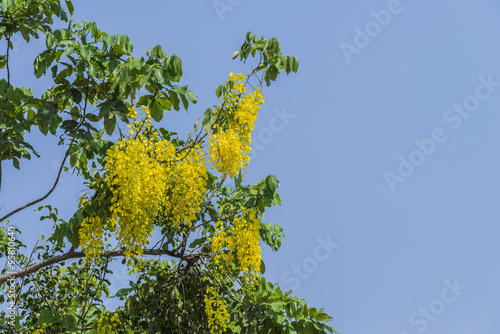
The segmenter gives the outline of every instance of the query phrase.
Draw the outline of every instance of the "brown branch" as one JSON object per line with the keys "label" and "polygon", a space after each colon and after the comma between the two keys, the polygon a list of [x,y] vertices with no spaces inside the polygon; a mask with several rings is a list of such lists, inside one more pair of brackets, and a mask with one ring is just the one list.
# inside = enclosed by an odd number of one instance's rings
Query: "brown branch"
{"label": "brown branch", "polygon": [[182,160],[188,155],[192,148],[194,148],[195,145],[203,140],[208,134],[209,133],[206,133],[202,136],[200,137],[201,133],[202,135],[203,127],[198,134],[196,136],[193,142],[175,151],[176,154],[181,152],[187,149],[189,149],[188,151],[183,158],[175,160],[177,161]]}
{"label": "brown branch", "polygon": [[[85,258],[85,252],[75,252],[72,247],[68,252],[42,261],[17,271],[8,273],[0,276],[0,285],[4,283],[9,279],[20,278],[35,272],[45,267],[70,259]],[[143,255],[167,255],[178,258],[184,261],[192,262],[204,254],[180,254],[180,253],[168,250],[152,249],[143,249]],[[98,255],[101,257],[108,258],[124,256],[124,251],[109,251],[107,252],[103,252]]]}

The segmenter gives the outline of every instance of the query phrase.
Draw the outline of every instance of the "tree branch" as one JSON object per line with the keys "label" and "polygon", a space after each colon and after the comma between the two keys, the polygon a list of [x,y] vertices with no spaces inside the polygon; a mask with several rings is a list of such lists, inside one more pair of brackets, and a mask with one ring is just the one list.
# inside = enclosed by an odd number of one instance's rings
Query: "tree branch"
{"label": "tree branch", "polygon": [[[75,252],[72,247],[68,252],[42,261],[17,271],[8,273],[0,276],[0,285],[6,282],[8,279],[21,278],[48,266],[70,259],[82,258],[86,256],[84,252]],[[204,254],[183,254],[169,250],[151,249],[143,249],[143,255],[168,255],[172,257],[175,257],[187,262],[192,262]],[[124,256],[123,251],[111,251],[107,252],[103,252],[98,255],[101,257],[110,258],[115,257]]]}

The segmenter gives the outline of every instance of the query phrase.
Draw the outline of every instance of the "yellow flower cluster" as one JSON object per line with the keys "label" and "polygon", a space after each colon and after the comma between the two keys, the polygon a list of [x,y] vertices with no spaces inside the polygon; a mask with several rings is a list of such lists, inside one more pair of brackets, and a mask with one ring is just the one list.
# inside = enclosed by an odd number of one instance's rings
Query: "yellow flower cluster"
{"label": "yellow flower cluster", "polygon": [[212,243],[212,252],[215,254],[214,261],[217,265],[222,261],[230,265],[233,261],[235,256],[238,261],[240,270],[243,274],[243,279],[246,280],[247,278],[254,279],[259,275],[261,263],[260,233],[260,222],[254,210],[247,210],[243,209],[243,216],[235,217],[233,221],[233,226],[228,234],[224,229],[224,225],[220,222],[216,223],[217,231]]}
{"label": "yellow flower cluster", "polygon": [[246,161],[245,157],[243,154],[243,147],[237,132],[233,129],[229,129],[225,132],[218,132],[220,133],[210,135],[209,150],[210,160],[214,163],[216,168],[224,177],[228,175],[233,178],[238,173],[239,169],[245,167],[244,161]]}
{"label": "yellow flower cluster", "polygon": [[186,153],[181,152],[177,154],[178,159],[171,173],[169,182],[173,185],[170,190],[168,198],[164,203],[167,212],[172,214],[173,219],[172,223],[178,226],[183,225],[191,227],[196,218],[196,214],[204,200],[204,195],[206,188],[206,178],[207,172],[206,165],[206,161],[200,147],[197,146]]}
{"label": "yellow flower cluster", "polygon": [[261,249],[259,245],[260,241],[260,222],[255,215],[254,211],[250,211],[246,219],[243,217],[234,218],[232,231],[238,247],[236,249],[236,256],[240,266],[240,270],[243,272],[244,278],[250,277],[251,278],[255,278],[260,271],[261,261]]}
{"label": "yellow flower cluster", "polygon": [[102,315],[99,319],[97,325],[97,329],[95,333],[96,334],[115,334],[117,333],[113,330],[120,321],[118,317],[113,316],[109,317],[106,315]]}
{"label": "yellow flower cluster", "polygon": [[224,229],[224,226],[222,222],[217,222],[216,225],[217,231],[212,241],[211,249],[213,254],[215,254],[214,261],[218,266],[221,262],[231,264],[234,259],[233,253],[236,246],[234,237],[229,235]]}
{"label": "yellow flower cluster", "polygon": [[[197,147],[176,154],[174,145],[166,140],[160,140],[158,133],[152,130],[150,111],[145,108],[146,120],[136,121],[129,125],[131,137],[120,140],[108,150],[106,159],[107,185],[113,194],[105,227],[100,217],[92,216],[85,218],[80,234],[81,243],[86,249],[86,257],[96,256],[103,247],[102,238],[104,228],[109,232],[105,236],[110,237],[112,232],[117,234],[117,238],[126,258],[135,258],[143,254],[143,246],[149,243],[148,239],[152,234],[154,222],[159,212],[163,210],[169,218],[172,224],[190,226],[202,202],[206,184],[206,163],[203,152]],[[131,109],[129,116],[134,120],[137,116],[136,109]]]}
{"label": "yellow flower cluster", "polygon": [[212,287],[208,286],[206,292],[204,300],[205,306],[205,312],[208,318],[208,324],[210,328],[210,333],[223,333],[227,328],[227,321],[229,318],[229,314],[227,311],[227,305],[225,301],[221,299],[220,294]]}
{"label": "yellow flower cluster", "polygon": [[[260,233],[260,220],[254,210],[241,208],[241,215],[233,219],[231,228],[227,229],[222,221],[215,222],[217,230],[212,242],[211,249],[214,256],[214,261],[217,267],[214,271],[215,276],[224,281],[227,277],[226,267],[233,268],[233,262],[236,258],[239,264],[239,270],[243,273],[242,282],[255,282],[259,275],[261,263]],[[229,317],[227,310],[227,305],[220,299],[220,295],[211,287],[207,287],[207,293],[205,297],[205,310],[212,333],[220,333],[226,329],[226,322]],[[224,210],[223,206],[220,211]]]}
{"label": "yellow flower cluster", "polygon": [[[85,218],[82,223],[82,226],[79,232],[80,236],[80,241],[82,248],[86,249],[85,253],[86,259],[93,258],[97,257],[99,253],[103,251],[104,247],[102,239],[103,231],[102,221],[100,217],[96,215],[92,214],[90,216]],[[83,197],[81,201],[84,201]]]}
{"label": "yellow flower cluster", "polygon": [[224,95],[225,109],[228,111],[229,123],[226,127],[222,126],[215,126],[215,133],[210,136],[209,145],[209,149],[210,161],[215,164],[216,169],[225,176],[233,177],[238,174],[239,170],[249,164],[250,159],[248,155],[251,149],[251,136],[258,113],[264,100],[259,89],[255,89],[252,93],[245,95],[246,89],[242,82],[246,77],[241,74],[236,75],[231,72],[229,79],[232,85],[227,85],[228,89]]}
{"label": "yellow flower cluster", "polygon": [[[142,255],[142,246],[148,243],[147,238],[152,235],[153,222],[161,208],[170,185],[168,181],[172,158],[175,157],[175,146],[166,140],[158,140],[156,131],[151,138],[146,138],[142,130],[151,130],[151,117],[148,110],[146,110],[146,119],[142,122],[136,121],[129,125],[131,134],[135,134],[135,137],[124,138],[108,150],[107,154],[106,165],[108,187],[113,191],[110,210],[111,224],[118,232],[119,245],[124,251],[125,257],[136,257],[133,255]],[[136,111],[132,110],[130,116],[134,119],[137,115]]]}

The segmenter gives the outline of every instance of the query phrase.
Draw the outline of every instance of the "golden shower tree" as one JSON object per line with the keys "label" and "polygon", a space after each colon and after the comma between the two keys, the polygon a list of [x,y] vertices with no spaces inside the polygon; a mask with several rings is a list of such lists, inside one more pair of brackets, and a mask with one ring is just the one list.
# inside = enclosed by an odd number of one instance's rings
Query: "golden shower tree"
{"label": "golden shower tree", "polygon": [[[321,310],[309,307],[305,302],[265,280],[260,247],[266,245],[277,251],[282,243],[283,229],[277,224],[263,223],[265,208],[280,204],[277,178],[271,174],[255,185],[244,185],[253,128],[264,100],[262,89],[272,83],[283,70],[287,73],[298,71],[298,62],[293,56],[282,56],[280,42],[248,33],[237,57],[244,62],[251,58],[258,63],[245,74],[229,73],[228,79],[215,89],[219,104],[207,109],[187,138],[179,138],[174,131],[159,126],[165,110],[187,110],[198,98],[187,86],[178,85],[182,77],[182,61],[176,54],[169,56],[158,44],[139,58],[132,56],[133,46],[127,35],[107,35],[93,23],[76,23],[67,18],[74,13],[71,1],[49,0],[2,0],[0,14],[0,40],[4,42],[6,53],[0,56],[0,67],[5,75],[0,80],[0,186],[2,165],[10,161],[18,169],[20,159],[30,159],[36,148],[25,139],[25,132],[38,130],[45,135],[58,135],[66,150],[54,185],[45,195],[1,216],[0,248],[6,265],[0,277],[4,293],[0,300],[11,307],[2,310],[2,330],[18,333],[323,333],[334,332],[326,323],[332,319]],[[13,86],[10,80],[10,52],[15,34],[21,34],[26,41],[45,35],[46,48],[34,61],[35,77],[50,76],[54,84],[37,98],[30,88]],[[59,217],[57,209],[47,203],[64,169],[76,172],[84,181],[86,189],[73,216],[66,220]],[[53,233],[31,251],[23,255],[21,242],[14,235],[30,228],[28,223],[16,220],[16,214],[30,207],[35,208],[41,204],[42,218],[53,222]],[[114,297],[109,294],[110,260],[121,257],[135,279],[128,288],[119,290]],[[108,298],[119,298],[125,303],[113,310],[107,309],[102,302]],[[66,29],[51,29],[54,18],[67,22]]]}

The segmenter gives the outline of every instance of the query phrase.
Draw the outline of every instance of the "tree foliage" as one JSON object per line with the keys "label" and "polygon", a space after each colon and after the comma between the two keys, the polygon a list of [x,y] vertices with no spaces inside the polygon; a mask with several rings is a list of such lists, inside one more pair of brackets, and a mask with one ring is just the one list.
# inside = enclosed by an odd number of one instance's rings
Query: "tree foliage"
{"label": "tree foliage", "polygon": [[[12,314],[2,309],[1,326],[10,332],[23,333],[323,333],[334,332],[325,322],[332,320],[323,310],[314,308],[264,278],[265,265],[261,258],[261,246],[267,245],[277,252],[285,234],[279,225],[262,222],[265,210],[280,203],[278,179],[271,174],[255,185],[244,184],[252,131],[263,101],[262,89],[275,81],[280,73],[298,72],[298,61],[292,56],[282,56],[280,43],[274,38],[267,39],[248,32],[237,56],[242,62],[255,58],[258,63],[247,75],[230,73],[228,80],[214,90],[220,104],[207,109],[187,138],[180,138],[174,130],[159,126],[166,110],[186,110],[197,101],[197,95],[179,82],[182,78],[182,60],[174,54],[169,56],[158,44],[139,58],[133,56],[133,44],[126,35],[110,35],[100,30],[95,22],[72,22],[73,8],[71,0],[2,0],[0,14],[0,40],[5,42],[5,54],[0,56],[0,66],[7,75],[0,82],[0,186],[2,165],[9,161],[19,170],[21,160],[38,154],[33,143],[27,141],[25,132],[36,131],[48,136],[59,136],[59,144],[66,147],[55,182],[45,195],[1,217],[0,251],[6,262],[0,280],[5,293],[0,300],[14,305],[19,312]],[[56,187],[63,170],[75,171],[84,181],[86,190],[73,216],[66,220],[60,217],[56,208],[49,205],[39,206],[40,219],[51,221],[54,232],[30,251],[14,235],[30,229],[26,223],[15,220],[15,214],[44,201]],[[25,41],[45,37],[46,49],[37,56],[33,63],[35,77],[51,76],[53,84],[41,96],[34,96],[33,89],[11,85],[9,63],[15,34],[21,34]],[[131,274],[130,287],[121,289],[114,295],[110,295],[110,261],[121,257]],[[123,300],[123,305],[113,310],[105,308],[104,301],[110,298]],[[66,23],[66,28],[54,29],[54,18]],[[7,225],[13,218],[18,228]]]}

